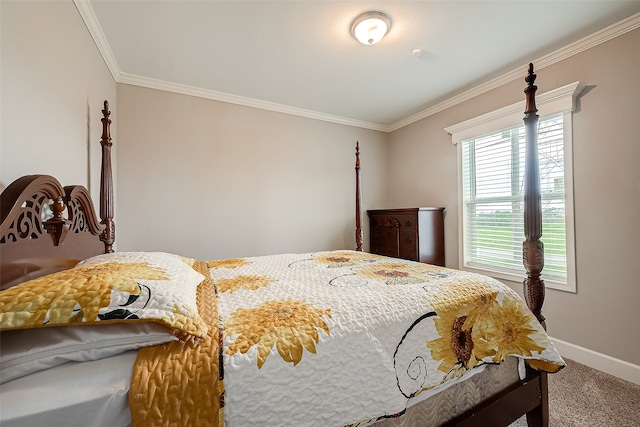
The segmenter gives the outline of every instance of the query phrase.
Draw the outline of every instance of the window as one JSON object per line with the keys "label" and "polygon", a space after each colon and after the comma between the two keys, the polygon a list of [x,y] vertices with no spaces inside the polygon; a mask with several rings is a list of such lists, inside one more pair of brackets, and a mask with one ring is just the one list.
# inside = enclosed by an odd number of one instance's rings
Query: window
{"label": "window", "polygon": [[[478,272],[499,278],[521,282],[525,274],[522,258],[522,244],[524,240],[523,217],[523,189],[525,138],[523,118],[524,103],[520,103],[448,128],[458,149],[459,189],[459,230],[460,268]],[[545,249],[545,264],[543,278],[548,287],[576,292],[573,220],[573,208],[571,114],[574,108],[575,99],[583,87],[580,82],[537,97],[539,111],[538,140],[542,206],[542,239]]]}

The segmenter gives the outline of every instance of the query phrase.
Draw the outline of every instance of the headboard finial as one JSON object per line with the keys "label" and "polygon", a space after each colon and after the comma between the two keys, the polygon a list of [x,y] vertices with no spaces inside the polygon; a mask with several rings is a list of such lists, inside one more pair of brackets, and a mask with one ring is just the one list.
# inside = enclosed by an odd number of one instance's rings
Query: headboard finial
{"label": "headboard finial", "polygon": [[62,245],[70,229],[71,221],[63,217],[63,212],[67,207],[61,195],[56,198],[49,205],[49,206],[53,213],[53,217],[43,222],[44,225],[48,233],[52,238],[55,246]]}
{"label": "headboard finial", "polygon": [[533,85],[534,82],[537,76],[534,72],[534,67],[533,63],[529,63],[528,71],[528,75],[525,79],[525,80],[529,85]]}
{"label": "headboard finial", "polygon": [[534,72],[534,68],[532,63],[529,63],[528,74],[525,78],[527,85],[524,91],[526,96],[526,100],[525,117],[529,117],[533,115],[538,112],[535,102],[535,93],[538,87],[534,84],[537,76]]}
{"label": "headboard finial", "polygon": [[109,104],[108,100],[105,100],[103,106],[104,104],[104,107],[102,111],[103,115],[105,118],[109,118],[109,117],[111,113],[109,110]]}

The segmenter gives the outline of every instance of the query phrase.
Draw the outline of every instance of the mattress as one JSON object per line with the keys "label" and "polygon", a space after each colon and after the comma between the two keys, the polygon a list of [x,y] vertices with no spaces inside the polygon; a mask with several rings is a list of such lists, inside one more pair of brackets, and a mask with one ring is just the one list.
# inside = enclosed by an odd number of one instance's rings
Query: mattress
{"label": "mattress", "polygon": [[0,399],[0,424],[4,427],[14,427],[36,426],[40,427],[81,426],[86,427],[113,426],[127,426],[131,424],[131,418],[128,406],[128,394],[132,371],[138,351],[129,351],[119,355],[99,360],[87,362],[72,362],[39,372],[2,384]]}
{"label": "mattress", "polygon": [[[3,384],[2,391],[0,424],[4,427],[80,425],[89,427],[108,426],[130,426],[131,420],[128,405],[128,397],[131,372],[138,351],[131,351],[98,361],[69,363]],[[517,359],[509,358],[502,366],[493,365],[463,381],[455,384],[426,399],[420,397],[412,399],[403,417],[382,420],[375,423],[376,427],[422,426],[427,427],[440,425],[460,413],[518,381]]]}
{"label": "mattress", "polygon": [[409,426],[432,427],[439,426],[470,409],[484,400],[496,395],[510,385],[519,381],[518,366],[519,360],[511,356],[501,365],[489,365],[481,372],[451,386],[430,397],[419,402],[412,401],[406,412],[402,417],[385,419],[375,423],[375,427],[404,427]]}

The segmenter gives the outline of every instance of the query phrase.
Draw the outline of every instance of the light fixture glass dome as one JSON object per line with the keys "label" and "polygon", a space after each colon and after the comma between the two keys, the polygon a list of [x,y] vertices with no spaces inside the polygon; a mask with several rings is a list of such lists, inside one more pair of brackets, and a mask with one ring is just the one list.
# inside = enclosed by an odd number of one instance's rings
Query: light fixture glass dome
{"label": "light fixture glass dome", "polygon": [[378,43],[388,32],[391,26],[391,22],[388,16],[380,12],[367,12],[360,15],[353,21],[351,28],[351,34],[364,45],[372,45]]}

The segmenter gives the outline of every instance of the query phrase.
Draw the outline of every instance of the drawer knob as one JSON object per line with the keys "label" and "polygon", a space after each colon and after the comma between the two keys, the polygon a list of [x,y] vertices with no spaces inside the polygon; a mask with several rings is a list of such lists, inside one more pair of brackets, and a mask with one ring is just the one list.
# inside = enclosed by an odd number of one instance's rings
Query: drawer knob
{"label": "drawer knob", "polygon": [[407,227],[410,227],[412,224],[412,222],[407,220],[405,223],[406,228]]}
{"label": "drawer knob", "polygon": [[410,237],[406,237],[405,240],[406,243],[410,243],[412,242],[412,238]]}

